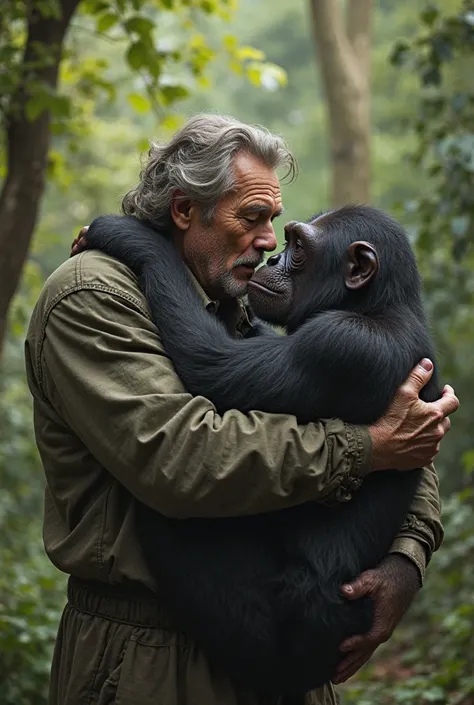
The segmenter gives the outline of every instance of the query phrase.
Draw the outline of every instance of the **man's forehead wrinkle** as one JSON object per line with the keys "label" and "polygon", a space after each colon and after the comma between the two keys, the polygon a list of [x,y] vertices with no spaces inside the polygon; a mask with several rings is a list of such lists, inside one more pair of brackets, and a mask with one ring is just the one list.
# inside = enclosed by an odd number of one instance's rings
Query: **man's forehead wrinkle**
{"label": "man's forehead wrinkle", "polygon": [[238,171],[234,174],[236,178],[234,186],[235,190],[242,192],[250,192],[267,194],[273,197],[280,197],[281,193],[280,183],[277,177],[271,173],[260,173],[248,170],[244,171]]}
{"label": "man's forehead wrinkle", "polygon": [[273,216],[281,211],[282,201],[280,183],[274,171],[252,159],[245,159],[234,164],[235,183],[234,188],[235,199],[234,204],[240,213],[261,213]]}
{"label": "man's forehead wrinkle", "polygon": [[[242,211],[249,213],[260,213],[273,212],[275,208],[275,204],[269,205],[271,204],[259,203],[251,203],[251,204],[243,206]],[[277,206],[277,210],[274,214],[276,218],[276,216],[280,216],[283,212],[283,208]]]}
{"label": "man's forehead wrinkle", "polygon": [[263,181],[259,183],[241,183],[237,185],[236,191],[244,198],[253,198],[256,200],[261,200],[264,198],[270,198],[273,200],[281,199],[281,192],[279,184],[271,184],[267,181]]}
{"label": "man's forehead wrinkle", "polygon": [[263,185],[259,184],[249,188],[249,185],[242,186],[239,190],[237,198],[240,203],[241,208],[244,209],[255,207],[255,210],[269,210],[280,209],[282,205],[282,199],[279,187],[273,187],[268,184]]}

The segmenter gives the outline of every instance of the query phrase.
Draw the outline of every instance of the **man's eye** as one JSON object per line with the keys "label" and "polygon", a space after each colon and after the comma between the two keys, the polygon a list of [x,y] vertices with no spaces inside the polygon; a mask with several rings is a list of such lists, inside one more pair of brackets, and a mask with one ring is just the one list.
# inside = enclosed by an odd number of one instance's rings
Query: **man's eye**
{"label": "man's eye", "polygon": [[248,223],[251,224],[255,224],[257,222],[258,218],[254,218],[254,219],[247,217],[244,216],[244,220]]}

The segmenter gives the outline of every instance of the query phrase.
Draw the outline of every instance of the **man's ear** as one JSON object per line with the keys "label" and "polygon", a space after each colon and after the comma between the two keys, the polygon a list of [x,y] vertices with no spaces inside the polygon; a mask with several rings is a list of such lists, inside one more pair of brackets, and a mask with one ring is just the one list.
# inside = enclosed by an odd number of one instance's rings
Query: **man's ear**
{"label": "man's ear", "polygon": [[348,289],[355,290],[365,287],[379,271],[379,259],[375,247],[370,243],[363,241],[355,241],[348,247],[346,256],[345,279],[345,284]]}
{"label": "man's ear", "polygon": [[171,195],[171,201],[170,208],[172,220],[177,228],[182,231],[186,231],[190,226],[194,205],[190,199],[180,190],[175,190]]}

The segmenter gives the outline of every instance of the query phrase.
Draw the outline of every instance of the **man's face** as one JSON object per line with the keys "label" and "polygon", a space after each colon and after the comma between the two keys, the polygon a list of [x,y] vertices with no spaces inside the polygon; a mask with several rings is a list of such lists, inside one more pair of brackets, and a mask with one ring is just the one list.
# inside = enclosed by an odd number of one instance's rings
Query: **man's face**
{"label": "man's face", "polygon": [[229,297],[236,298],[245,294],[248,282],[257,266],[263,261],[264,252],[274,250],[277,245],[273,224],[273,219],[282,213],[282,204],[279,180],[273,170],[249,154],[240,153],[234,158],[235,190],[218,202],[212,221],[209,225],[203,225],[200,208],[195,207],[191,209],[188,227],[183,235],[182,246],[184,259],[210,297],[220,299]]}

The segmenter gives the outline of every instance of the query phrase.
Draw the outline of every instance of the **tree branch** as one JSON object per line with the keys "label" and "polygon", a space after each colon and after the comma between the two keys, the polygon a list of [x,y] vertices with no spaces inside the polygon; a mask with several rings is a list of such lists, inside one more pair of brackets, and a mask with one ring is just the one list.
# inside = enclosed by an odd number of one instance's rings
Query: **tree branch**
{"label": "tree branch", "polygon": [[64,39],[68,27],[79,0],[62,0],[61,7],[62,12],[60,18],[44,17],[34,8],[28,18],[28,33],[22,62],[23,79],[16,94],[12,98],[9,113],[6,118],[7,156],[7,174],[0,197],[0,352],[4,341],[8,308],[18,285],[37,219],[40,201],[45,185],[45,176],[50,140],[50,112],[44,111],[36,120],[27,120],[26,107],[30,95],[28,89],[31,82],[56,90]]}

